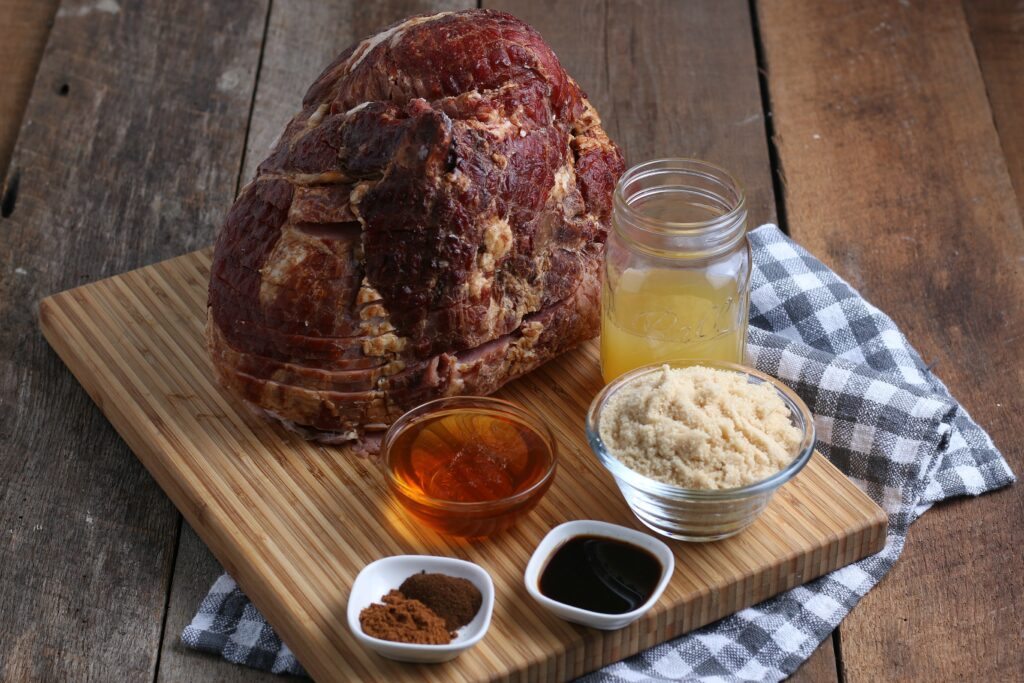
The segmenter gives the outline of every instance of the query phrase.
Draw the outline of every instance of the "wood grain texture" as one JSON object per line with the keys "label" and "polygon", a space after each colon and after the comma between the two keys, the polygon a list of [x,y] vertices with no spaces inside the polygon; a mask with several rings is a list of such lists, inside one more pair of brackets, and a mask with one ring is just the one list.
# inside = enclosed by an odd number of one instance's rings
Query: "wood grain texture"
{"label": "wood grain texture", "polygon": [[[789,233],[852,282],[869,299],[891,315],[977,421],[987,428],[1018,474],[1023,471],[1024,351],[1024,230],[960,2],[909,3],[825,3],[791,0],[758,4],[779,155],[784,173]],[[844,675],[846,681],[901,680],[1013,680],[1024,666],[1020,627],[1024,604],[1019,568],[1024,564],[1024,498],[1015,486],[975,500],[959,500],[938,506],[914,524],[900,562],[877,590],[871,592],[841,625]]]}
{"label": "wood grain texture", "polygon": [[[210,255],[208,249],[50,297],[40,304],[41,323],[48,340],[217,557],[317,679],[470,680],[510,677],[555,680],[582,674],[721,617],[878,550],[884,542],[885,514],[818,454],[798,477],[780,490],[757,523],[740,536],[713,544],[673,544],[679,567],[658,606],[626,629],[606,633],[569,625],[534,607],[522,584],[522,572],[535,545],[550,528],[568,519],[597,518],[638,527],[613,483],[584,444],[584,411],[602,385],[593,342],[507,386],[499,395],[534,408],[551,427],[559,442],[561,474],[537,509],[512,530],[487,541],[471,542],[441,537],[408,519],[388,496],[378,464],[340,449],[313,445],[254,416],[215,385],[202,336]],[[488,638],[456,660],[443,666],[413,667],[384,660],[361,648],[348,633],[344,617],[348,588],[363,565],[382,556],[405,553],[452,555],[480,563],[494,578],[498,598]]]}
{"label": "wood grain texture", "polygon": [[787,679],[787,683],[825,683],[829,681],[838,681],[838,665],[833,642],[834,634],[830,634],[815,650],[813,654]]}
{"label": "wood grain texture", "polygon": [[1020,106],[1024,98],[1024,4],[1016,0],[964,0],[964,8],[970,25],[972,40],[979,62],[996,127],[1018,202],[1018,207],[1024,207],[1024,107]]}
{"label": "wood grain texture", "polygon": [[18,196],[5,203],[0,230],[0,498],[0,681],[145,680],[153,677],[180,516],[44,341],[38,329],[35,303],[46,294],[208,243],[224,207],[230,202],[239,166],[266,8],[255,3],[236,8],[213,2],[83,3],[68,1],[56,17],[10,165],[20,178]]}
{"label": "wood grain texture", "polygon": [[[0,178],[5,175],[12,150],[21,124],[22,116],[34,82],[39,62],[59,0],[1,0],[0,5],[0,64],[5,65],[0,71],[0,127]],[[62,84],[49,84],[60,92]]]}
{"label": "wood grain texture", "polygon": [[508,11],[537,28],[598,109],[607,133],[621,146],[630,166],[653,158],[680,156],[700,158],[720,165],[732,172],[746,191],[752,227],[776,219],[771,172],[748,3],[740,0],[701,0],[682,3],[675,0],[650,0],[640,3],[624,0],[587,0],[557,3],[544,0],[483,0],[482,6]]}

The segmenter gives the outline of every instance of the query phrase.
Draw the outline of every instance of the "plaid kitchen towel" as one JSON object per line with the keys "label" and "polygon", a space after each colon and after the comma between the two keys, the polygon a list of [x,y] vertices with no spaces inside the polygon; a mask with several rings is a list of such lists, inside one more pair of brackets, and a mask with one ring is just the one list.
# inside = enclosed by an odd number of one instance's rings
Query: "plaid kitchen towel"
{"label": "plaid kitchen towel", "polygon": [[[1015,476],[989,438],[934,375],[887,316],[860,297],[852,287],[770,224],[749,233],[754,258],[747,362],[789,384],[808,404],[815,416],[819,451],[888,512],[889,520],[887,543],[881,552],[686,635],[588,675],[584,681],[778,681],[793,673],[866,593],[890,570],[901,552],[910,523],[937,501],[954,496],[975,495],[1010,484]],[[187,646],[216,653],[231,661],[277,672],[304,674],[300,664],[227,574],[217,581],[181,637]]]}

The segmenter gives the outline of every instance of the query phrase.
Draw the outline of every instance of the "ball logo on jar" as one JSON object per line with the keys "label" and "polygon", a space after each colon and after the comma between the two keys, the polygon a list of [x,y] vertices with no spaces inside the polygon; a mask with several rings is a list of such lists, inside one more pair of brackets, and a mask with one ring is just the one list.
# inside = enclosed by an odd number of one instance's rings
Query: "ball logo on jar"
{"label": "ball logo on jar", "polygon": [[684,343],[699,341],[703,342],[732,333],[736,322],[733,318],[736,307],[736,298],[730,296],[722,304],[711,304],[695,319],[691,317],[682,318],[678,313],[670,310],[653,310],[638,312],[630,326],[634,333],[653,338]]}

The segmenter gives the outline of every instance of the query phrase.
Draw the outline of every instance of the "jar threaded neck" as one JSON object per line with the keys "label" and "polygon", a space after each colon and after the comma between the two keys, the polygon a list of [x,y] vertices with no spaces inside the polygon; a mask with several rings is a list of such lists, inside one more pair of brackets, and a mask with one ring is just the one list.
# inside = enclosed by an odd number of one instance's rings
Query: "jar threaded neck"
{"label": "jar threaded neck", "polygon": [[744,193],[737,181],[725,169],[701,160],[677,158],[653,160],[631,168],[620,179],[613,194],[614,228],[621,237],[637,247],[664,257],[702,258],[732,249],[745,235],[747,211]]}

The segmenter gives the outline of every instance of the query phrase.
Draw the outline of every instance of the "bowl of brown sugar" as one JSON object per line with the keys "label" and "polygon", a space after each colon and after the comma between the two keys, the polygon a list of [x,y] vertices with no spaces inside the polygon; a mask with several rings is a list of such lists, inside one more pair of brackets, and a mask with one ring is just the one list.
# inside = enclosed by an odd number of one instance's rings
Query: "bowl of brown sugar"
{"label": "bowl of brown sugar", "polygon": [[359,642],[382,656],[399,661],[427,663],[449,661],[479,642],[488,630],[493,610],[494,596],[493,582],[485,570],[473,563],[453,558],[416,555],[403,555],[383,558],[367,565],[355,579],[348,602],[347,618],[350,629]]}
{"label": "bowl of brown sugar", "polygon": [[722,361],[674,361],[649,365],[623,375],[606,386],[593,401],[587,416],[586,431],[589,444],[603,466],[611,473],[632,511],[644,525],[663,535],[687,541],[712,541],[732,536],[751,524],[768,504],[775,491],[798,474],[812,456],[815,440],[813,417],[805,403],[781,381],[751,368]]}

